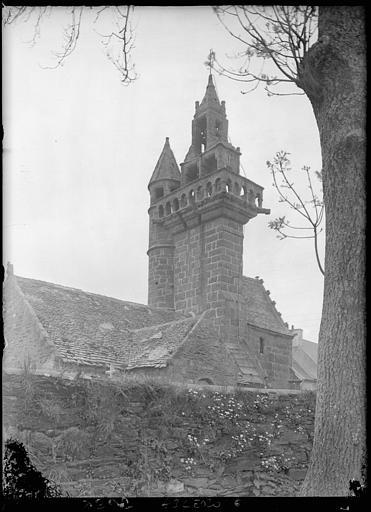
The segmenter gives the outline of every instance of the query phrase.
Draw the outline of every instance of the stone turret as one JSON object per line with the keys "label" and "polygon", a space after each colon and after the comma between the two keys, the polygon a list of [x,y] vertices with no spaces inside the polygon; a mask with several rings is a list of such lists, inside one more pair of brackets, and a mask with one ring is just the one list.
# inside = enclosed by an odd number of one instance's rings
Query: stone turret
{"label": "stone turret", "polygon": [[157,222],[158,213],[156,203],[161,199],[179,188],[181,177],[178,166],[173,153],[171,149],[168,136],[166,139],[164,146],[149,183],[148,187],[150,194],[149,223],[149,248],[147,253],[149,257],[148,301],[149,306],[157,307],[174,308],[174,243],[171,233],[162,226],[162,224]]}
{"label": "stone turret", "polygon": [[[262,187],[240,175],[240,150],[228,142],[228,124],[224,102],[219,101],[211,74],[202,103],[197,102],[192,125],[192,139],[190,148],[181,167],[180,177],[174,165],[175,160],[167,141],[149,185],[151,196],[150,219],[150,246],[149,305],[166,304],[178,311],[198,314],[207,309],[213,310],[217,319],[216,324],[222,326],[226,323],[225,306],[225,294],[235,294],[238,301],[238,283],[242,276],[243,225],[260,213],[269,213],[262,205]],[[156,191],[160,183],[163,190]]]}

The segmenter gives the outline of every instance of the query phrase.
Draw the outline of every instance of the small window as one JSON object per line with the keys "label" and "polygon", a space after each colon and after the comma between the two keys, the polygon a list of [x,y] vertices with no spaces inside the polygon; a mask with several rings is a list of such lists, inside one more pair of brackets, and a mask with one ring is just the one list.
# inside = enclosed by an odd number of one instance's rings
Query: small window
{"label": "small window", "polygon": [[259,348],[260,354],[263,354],[264,352],[264,339],[260,337],[259,340]]}

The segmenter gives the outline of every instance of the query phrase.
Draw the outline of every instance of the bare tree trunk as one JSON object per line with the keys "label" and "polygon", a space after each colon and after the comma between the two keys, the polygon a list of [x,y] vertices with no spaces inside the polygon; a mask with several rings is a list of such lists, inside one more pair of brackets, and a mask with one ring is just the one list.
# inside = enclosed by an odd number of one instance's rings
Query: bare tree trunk
{"label": "bare tree trunk", "polygon": [[365,12],[362,6],[322,6],[319,12],[319,40],[305,56],[302,79],[303,86],[312,104],[319,130],[322,151],[324,200],[326,211],[326,248],[323,310],[319,339],[318,370],[318,381],[314,441],[310,464],[302,489],[302,496],[327,496],[348,495],[349,479],[362,480],[361,468],[366,456],[366,384],[365,365],[366,351],[365,328],[365,179],[366,65]]}

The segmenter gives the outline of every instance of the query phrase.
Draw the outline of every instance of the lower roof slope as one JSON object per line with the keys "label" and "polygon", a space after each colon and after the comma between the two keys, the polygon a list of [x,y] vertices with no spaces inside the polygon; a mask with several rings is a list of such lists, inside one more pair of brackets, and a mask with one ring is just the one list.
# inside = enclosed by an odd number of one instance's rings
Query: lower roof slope
{"label": "lower roof slope", "polygon": [[[140,366],[147,352],[147,366],[155,366],[169,358],[174,351],[194,319],[184,314],[125,301],[55,284],[37,280],[14,276],[18,286],[56,347],[58,355],[66,361],[101,366],[136,367],[136,360]],[[160,332],[164,342],[168,331],[172,331],[172,343],[164,343],[162,353],[154,352],[154,344],[150,342],[151,336],[147,336],[147,343],[133,330],[154,327],[158,337]],[[178,327],[171,327],[174,321]]]}

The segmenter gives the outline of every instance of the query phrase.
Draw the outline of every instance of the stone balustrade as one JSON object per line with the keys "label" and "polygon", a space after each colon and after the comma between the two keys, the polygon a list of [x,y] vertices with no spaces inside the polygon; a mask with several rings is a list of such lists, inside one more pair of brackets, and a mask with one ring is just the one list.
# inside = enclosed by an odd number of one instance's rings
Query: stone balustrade
{"label": "stone balustrade", "polygon": [[161,219],[168,216],[189,206],[195,205],[208,197],[211,197],[220,192],[224,191],[240,198],[252,205],[262,209],[262,199],[263,188],[250,180],[226,169],[222,169],[217,171],[192,182],[162,197],[157,200],[155,205],[157,210],[157,218]]}

